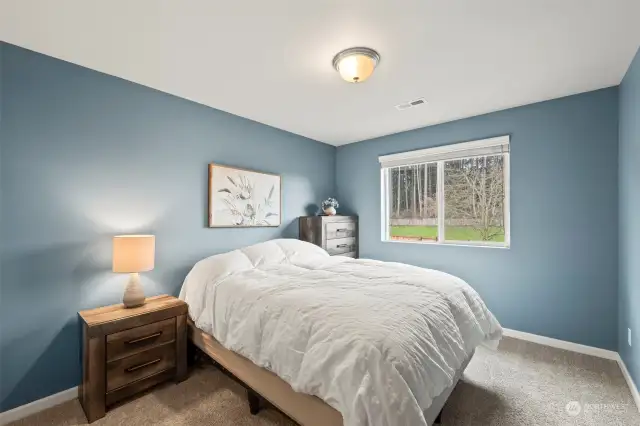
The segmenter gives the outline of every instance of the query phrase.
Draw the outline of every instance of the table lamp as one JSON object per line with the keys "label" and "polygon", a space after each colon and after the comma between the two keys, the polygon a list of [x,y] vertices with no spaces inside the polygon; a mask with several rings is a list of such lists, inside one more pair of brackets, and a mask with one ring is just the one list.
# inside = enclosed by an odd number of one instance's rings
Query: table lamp
{"label": "table lamp", "polygon": [[130,273],[130,277],[123,296],[123,302],[126,308],[131,308],[144,305],[145,299],[143,288],[140,281],[139,272],[149,271],[154,268],[155,240],[155,235],[124,235],[113,237],[113,272],[120,273]]}

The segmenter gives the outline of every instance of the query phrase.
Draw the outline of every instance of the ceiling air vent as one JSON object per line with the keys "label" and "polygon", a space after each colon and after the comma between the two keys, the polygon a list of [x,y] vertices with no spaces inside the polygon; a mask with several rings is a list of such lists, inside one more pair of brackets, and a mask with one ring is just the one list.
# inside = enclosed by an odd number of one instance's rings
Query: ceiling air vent
{"label": "ceiling air vent", "polygon": [[413,106],[409,103],[403,103],[405,104],[400,104],[395,106],[395,108],[402,111],[403,110],[405,110],[410,108]]}
{"label": "ceiling air vent", "polygon": [[396,105],[395,108],[401,111],[415,107],[418,107],[423,105],[427,103],[426,102],[424,98],[420,98],[408,102]]}

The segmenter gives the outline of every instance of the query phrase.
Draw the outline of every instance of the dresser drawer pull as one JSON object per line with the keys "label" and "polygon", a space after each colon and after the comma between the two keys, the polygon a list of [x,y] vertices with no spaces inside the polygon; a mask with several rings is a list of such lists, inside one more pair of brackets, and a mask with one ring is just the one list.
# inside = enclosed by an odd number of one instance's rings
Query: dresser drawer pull
{"label": "dresser drawer pull", "polygon": [[128,368],[125,371],[130,373],[131,372],[138,370],[142,368],[150,366],[157,363],[161,361],[161,357],[157,359],[153,360],[139,365]]}
{"label": "dresser drawer pull", "polygon": [[158,337],[162,335],[162,331],[155,333],[147,336],[131,340],[126,342],[126,344],[133,344],[141,342],[146,340],[151,339]]}
{"label": "dresser drawer pull", "polygon": [[346,232],[349,230],[345,228],[340,228],[335,230],[337,231],[335,232]]}
{"label": "dresser drawer pull", "polygon": [[343,248],[350,247],[350,245],[348,244],[340,244],[335,247],[339,248]]}

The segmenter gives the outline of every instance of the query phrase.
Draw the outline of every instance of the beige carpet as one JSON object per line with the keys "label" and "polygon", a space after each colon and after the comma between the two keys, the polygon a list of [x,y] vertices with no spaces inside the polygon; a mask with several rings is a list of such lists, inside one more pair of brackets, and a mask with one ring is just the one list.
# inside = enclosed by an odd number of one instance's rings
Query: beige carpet
{"label": "beige carpet", "polygon": [[[480,348],[445,407],[442,422],[443,426],[526,425],[640,425],[640,413],[636,407],[620,370],[615,362],[546,347],[505,337],[497,352]],[[94,423],[95,426],[128,425],[134,426],[151,425],[239,425],[293,425],[277,411],[265,410],[253,417],[249,412],[244,389],[212,367],[203,367],[194,371],[189,379],[179,385],[169,384],[108,412],[106,417]],[[72,425],[87,424],[78,401],[72,401],[12,424],[13,425]],[[566,406],[572,401],[578,401],[570,406],[570,415]]]}

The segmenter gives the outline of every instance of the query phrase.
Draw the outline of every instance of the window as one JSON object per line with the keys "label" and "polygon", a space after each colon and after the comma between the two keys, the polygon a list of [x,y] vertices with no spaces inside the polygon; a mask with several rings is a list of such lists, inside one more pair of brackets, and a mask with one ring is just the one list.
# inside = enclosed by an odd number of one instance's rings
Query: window
{"label": "window", "polygon": [[508,247],[510,242],[509,223],[509,136],[495,138],[379,157],[381,168],[383,241],[395,241]]}

